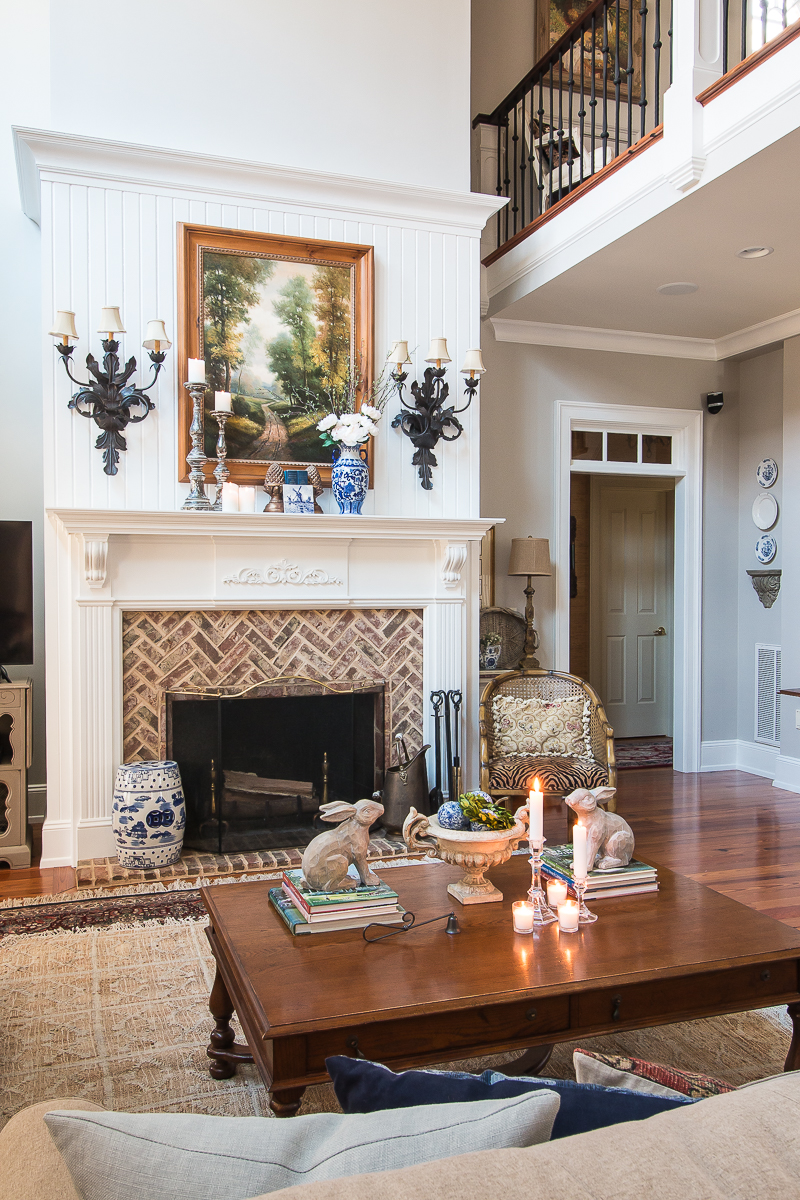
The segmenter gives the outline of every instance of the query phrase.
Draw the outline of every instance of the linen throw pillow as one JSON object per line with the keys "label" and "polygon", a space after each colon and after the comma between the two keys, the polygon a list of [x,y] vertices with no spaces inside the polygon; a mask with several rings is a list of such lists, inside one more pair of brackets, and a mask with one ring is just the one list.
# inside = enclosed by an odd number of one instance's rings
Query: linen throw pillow
{"label": "linen throw pillow", "polygon": [[509,1099],[489,1099],[479,1104],[450,1104],[399,1109],[388,1123],[384,1113],[359,1115],[313,1114],[282,1120],[173,1114],[137,1114],[54,1111],[45,1115],[46,1124],[67,1166],[81,1200],[242,1200],[297,1184],[370,1172],[380,1172],[488,1148],[524,1147],[548,1141],[559,1106],[559,1096],[542,1089]]}
{"label": "linen throw pillow", "polygon": [[589,699],[580,696],[554,701],[500,695],[492,700],[493,738],[493,757],[515,756],[554,755],[592,759],[592,749],[589,737]]}
{"label": "linen throw pillow", "polygon": [[662,1096],[688,1096],[694,1099],[702,1099],[736,1090],[733,1086],[715,1078],[700,1073],[683,1071],[665,1065],[620,1055],[606,1055],[578,1048],[573,1052],[573,1063],[578,1081],[612,1087],[620,1087]]}
{"label": "linen throw pillow", "polygon": [[516,1096],[546,1088],[559,1096],[561,1105],[552,1130],[551,1141],[627,1121],[641,1120],[694,1101],[682,1096],[667,1097],[639,1094],[629,1090],[537,1077],[508,1077],[497,1071],[487,1070],[481,1075],[431,1070],[412,1070],[396,1073],[381,1064],[334,1055],[325,1061],[338,1100],[345,1112],[375,1112],[382,1109],[402,1109],[409,1105],[483,1101],[487,1099]]}

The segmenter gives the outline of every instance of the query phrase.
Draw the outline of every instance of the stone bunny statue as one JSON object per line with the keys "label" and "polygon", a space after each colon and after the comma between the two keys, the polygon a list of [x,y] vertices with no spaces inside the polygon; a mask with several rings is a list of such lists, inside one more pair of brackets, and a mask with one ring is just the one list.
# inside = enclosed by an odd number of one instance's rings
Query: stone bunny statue
{"label": "stone bunny statue", "polygon": [[384,811],[383,805],[373,799],[362,799],[353,804],[334,802],[320,805],[321,820],[333,823],[342,822],[337,829],[323,832],[315,837],[305,849],[302,860],[302,872],[308,886],[316,891],[342,891],[356,888],[358,884],[347,874],[350,864],[355,865],[362,886],[378,885],[381,879],[368,868],[369,828]]}
{"label": "stone bunny statue", "polygon": [[[575,812],[581,823],[588,831],[588,861],[590,870],[595,866],[600,870],[609,870],[627,866],[632,856],[635,842],[633,832],[625,820],[617,814],[604,811],[599,805],[610,799],[615,794],[616,788],[600,787],[592,790],[578,789],[566,797],[566,802]],[[598,853],[601,858],[595,863]]]}

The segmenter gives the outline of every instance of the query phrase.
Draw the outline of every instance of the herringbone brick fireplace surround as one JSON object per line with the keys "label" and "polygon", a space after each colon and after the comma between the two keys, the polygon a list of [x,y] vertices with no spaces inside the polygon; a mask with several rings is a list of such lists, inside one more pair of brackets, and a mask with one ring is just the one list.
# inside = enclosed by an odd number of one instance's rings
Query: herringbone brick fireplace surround
{"label": "herringbone brick fireplace surround", "polygon": [[167,758],[166,692],[220,688],[227,695],[296,675],[298,684],[281,683],[279,694],[294,694],[313,680],[328,683],[384,685],[386,757],[388,764],[390,736],[401,733],[414,751],[421,747],[423,734],[422,613],[419,609],[291,610],[127,611],[123,613],[123,748],[125,761]]}

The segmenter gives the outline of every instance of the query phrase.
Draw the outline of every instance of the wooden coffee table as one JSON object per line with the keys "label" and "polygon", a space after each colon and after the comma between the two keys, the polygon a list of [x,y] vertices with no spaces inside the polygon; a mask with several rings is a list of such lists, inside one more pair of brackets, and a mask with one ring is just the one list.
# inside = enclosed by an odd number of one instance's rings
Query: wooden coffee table
{"label": "wooden coffee table", "polygon": [[[306,1086],[328,1080],[324,1059],[332,1055],[363,1056],[398,1069],[497,1052],[512,1051],[573,1039],[786,1003],[794,1025],[785,1069],[800,1069],[800,932],[703,886],[659,867],[660,893],[592,902],[599,921],[575,934],[561,934],[553,924],[532,937],[513,934],[510,907],[530,886],[530,869],[526,857],[517,856],[491,874],[505,897],[503,903],[456,907],[462,934],[446,935],[443,921],[369,946],[359,930],[293,938],[268,902],[269,882],[252,882],[201,889],[212,922],[207,932],[218,968],[209,1004],[216,1023],[208,1050],[212,1077],[233,1076],[238,1062],[254,1061],[270,1094],[271,1109],[279,1116],[295,1115]],[[438,863],[392,869],[392,884],[419,922],[451,909],[445,886],[460,872]],[[236,1011],[248,1043],[236,1044],[229,1020]]]}

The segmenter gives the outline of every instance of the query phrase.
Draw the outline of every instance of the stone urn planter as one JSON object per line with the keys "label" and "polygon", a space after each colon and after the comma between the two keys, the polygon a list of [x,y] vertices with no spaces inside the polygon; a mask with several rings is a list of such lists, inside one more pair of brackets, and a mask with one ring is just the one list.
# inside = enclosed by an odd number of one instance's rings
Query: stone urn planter
{"label": "stone urn planter", "polygon": [[463,878],[447,886],[448,893],[464,905],[502,901],[504,895],[483,874],[491,868],[506,862],[522,840],[527,839],[527,808],[523,807],[516,812],[514,826],[508,829],[476,831],[447,829],[440,825],[435,815],[427,818],[412,807],[403,825],[403,837],[409,851],[423,851],[430,857],[439,859],[464,871]]}
{"label": "stone urn planter", "polygon": [[117,769],[112,808],[112,827],[121,866],[145,870],[169,866],[180,859],[186,821],[186,811],[181,781],[177,763],[173,761],[141,761],[122,765]]}

